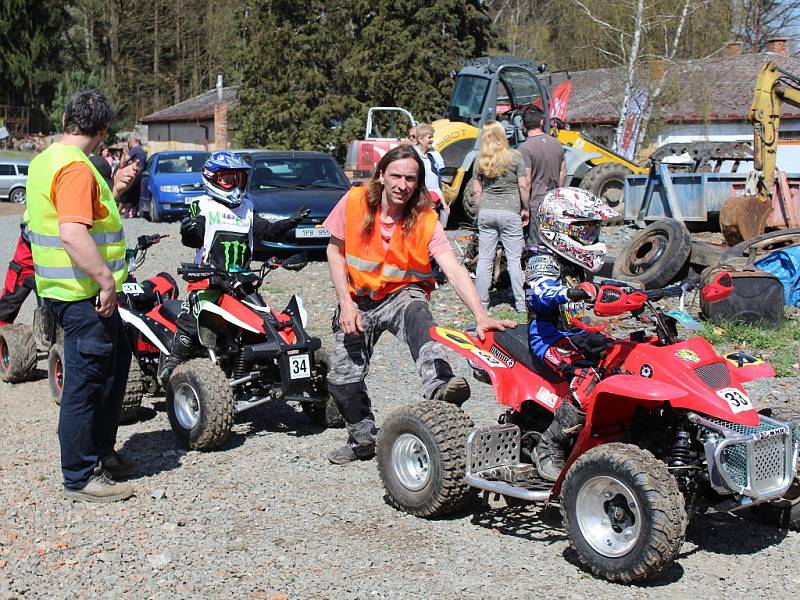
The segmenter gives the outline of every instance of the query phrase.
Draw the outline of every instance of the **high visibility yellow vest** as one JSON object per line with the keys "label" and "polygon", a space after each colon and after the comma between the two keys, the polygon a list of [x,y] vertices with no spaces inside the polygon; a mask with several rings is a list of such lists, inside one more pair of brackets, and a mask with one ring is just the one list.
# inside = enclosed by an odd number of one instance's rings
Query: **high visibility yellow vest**
{"label": "high visibility yellow vest", "polygon": [[81,150],[77,146],[54,143],[30,162],[26,190],[26,201],[37,292],[42,297],[65,301],[76,301],[91,298],[98,294],[100,287],[89,275],[75,265],[64,248],[61,240],[57,213],[51,195],[54,179],[59,170],[72,162],[83,162],[92,170],[100,190],[100,201],[109,213],[105,218],[93,221],[89,233],[96,243],[101,256],[112,272],[118,292],[127,277],[126,246],[121,218],[109,186]]}

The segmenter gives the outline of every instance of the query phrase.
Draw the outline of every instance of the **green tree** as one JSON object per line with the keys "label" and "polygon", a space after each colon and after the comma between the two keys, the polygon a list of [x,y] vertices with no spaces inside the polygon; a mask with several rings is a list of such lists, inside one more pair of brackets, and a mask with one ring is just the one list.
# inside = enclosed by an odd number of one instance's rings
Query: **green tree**
{"label": "green tree", "polygon": [[443,114],[452,85],[449,75],[463,59],[485,53],[493,39],[490,20],[481,12],[478,1],[365,0],[313,0],[300,5],[284,0],[261,0],[251,11],[249,22],[259,24],[258,28],[251,28],[246,45],[241,54],[242,82],[239,93],[240,104],[234,115],[237,125],[238,142],[243,145],[264,145],[274,148],[332,150],[340,156],[348,140],[360,134],[368,106],[403,106],[411,111],[417,119],[424,120]]}
{"label": "green tree", "polygon": [[0,5],[0,102],[30,107],[30,130],[49,129],[49,110],[63,63],[61,32],[70,24],[71,18],[65,2],[54,0],[41,0],[34,2],[23,0],[4,0]]}

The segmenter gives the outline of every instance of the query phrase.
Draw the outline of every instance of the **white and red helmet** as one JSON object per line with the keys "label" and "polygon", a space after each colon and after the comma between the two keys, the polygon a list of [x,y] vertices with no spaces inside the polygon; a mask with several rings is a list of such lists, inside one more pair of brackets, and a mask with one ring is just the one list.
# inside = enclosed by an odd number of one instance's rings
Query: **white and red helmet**
{"label": "white and red helmet", "polygon": [[607,252],[606,245],[598,242],[602,222],[617,217],[619,213],[609,207],[598,198],[588,191],[573,187],[555,188],[548,192],[537,210],[536,219],[539,229],[539,236],[542,242],[554,252],[566,259],[592,272],[599,271]]}

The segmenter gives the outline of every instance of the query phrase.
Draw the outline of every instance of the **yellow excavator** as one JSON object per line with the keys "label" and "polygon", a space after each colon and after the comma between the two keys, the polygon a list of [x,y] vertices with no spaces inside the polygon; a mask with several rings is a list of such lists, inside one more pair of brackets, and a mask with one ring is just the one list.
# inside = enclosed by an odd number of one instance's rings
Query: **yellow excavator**
{"label": "yellow excavator", "polygon": [[720,227],[727,243],[732,246],[744,240],[752,238],[763,233],[773,212],[773,193],[775,185],[776,163],[782,104],[787,103],[795,107],[800,107],[800,77],[782,70],[776,63],[771,61],[763,64],[756,81],[755,92],[748,119],[754,126],[753,149],[754,170],[749,174],[746,187],[746,195],[729,198],[720,209]]}

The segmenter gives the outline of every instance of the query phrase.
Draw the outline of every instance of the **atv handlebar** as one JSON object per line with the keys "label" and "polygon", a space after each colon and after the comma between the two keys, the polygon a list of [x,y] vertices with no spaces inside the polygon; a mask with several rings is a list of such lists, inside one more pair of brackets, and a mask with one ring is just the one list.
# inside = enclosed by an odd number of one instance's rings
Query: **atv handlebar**
{"label": "atv handlebar", "polygon": [[259,271],[243,271],[233,272],[218,268],[208,264],[182,263],[177,272],[185,281],[194,282],[210,278],[216,278],[218,283],[227,288],[236,291],[243,285],[250,285],[257,289],[269,271],[280,268],[297,271],[305,267],[308,262],[306,253],[299,253],[282,261],[275,257],[272,257],[263,263]]}
{"label": "atv handlebar", "polygon": [[[600,286],[594,306],[594,312],[599,316],[615,316],[628,312],[635,312],[640,310],[649,302],[656,301],[670,297],[679,297],[696,289],[700,283],[700,276],[693,272],[679,284],[658,289],[642,291],[633,289],[618,282],[604,284]],[[732,280],[728,272],[720,272],[713,280],[703,287],[702,292],[703,299],[709,302],[719,301],[729,296],[732,291]]]}

